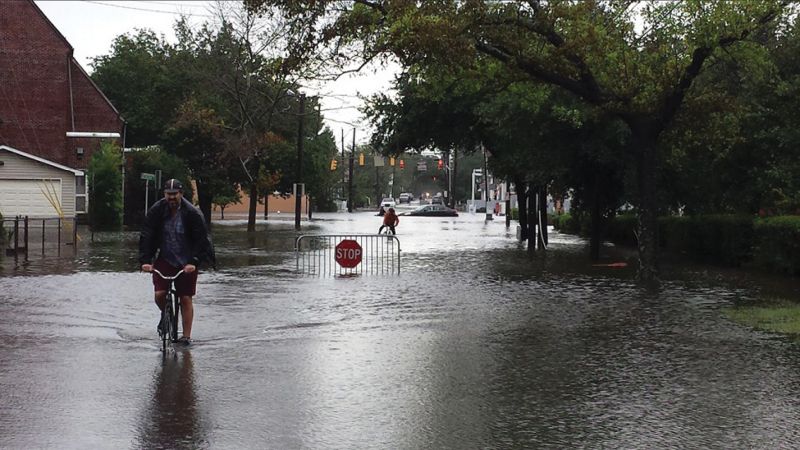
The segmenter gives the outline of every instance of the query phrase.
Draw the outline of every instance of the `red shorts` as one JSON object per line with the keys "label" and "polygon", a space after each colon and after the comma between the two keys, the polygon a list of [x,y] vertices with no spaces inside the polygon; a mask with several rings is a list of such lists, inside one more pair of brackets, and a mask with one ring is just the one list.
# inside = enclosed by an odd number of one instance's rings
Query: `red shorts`
{"label": "red shorts", "polygon": [[[198,271],[196,270],[192,273],[188,274],[184,272],[178,278],[174,280],[176,291],[178,296],[194,296],[196,293],[196,286]],[[153,267],[166,276],[174,276],[182,269],[173,267],[164,260],[159,258],[155,262]],[[166,291],[169,287],[169,281],[162,278],[157,274],[153,272],[152,276],[153,284],[156,292],[161,291]]]}

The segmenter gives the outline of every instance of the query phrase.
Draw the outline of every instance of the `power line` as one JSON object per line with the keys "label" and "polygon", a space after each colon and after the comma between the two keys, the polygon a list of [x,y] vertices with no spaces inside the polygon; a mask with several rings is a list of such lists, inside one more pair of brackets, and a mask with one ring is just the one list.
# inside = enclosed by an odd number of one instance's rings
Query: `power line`
{"label": "power line", "polygon": [[175,15],[180,15],[192,17],[197,17],[214,18],[214,16],[209,15],[205,14],[187,13],[182,13],[175,11],[167,11],[163,10],[153,9],[131,6],[112,4],[99,1],[91,0],[82,0],[86,3],[95,4],[105,6],[146,12],[166,14]]}
{"label": "power line", "polygon": [[206,8],[206,5],[191,4],[185,3],[181,4],[173,2],[162,2],[150,0],[140,0],[140,3],[151,4],[155,4],[167,6],[177,7],[200,8]]}

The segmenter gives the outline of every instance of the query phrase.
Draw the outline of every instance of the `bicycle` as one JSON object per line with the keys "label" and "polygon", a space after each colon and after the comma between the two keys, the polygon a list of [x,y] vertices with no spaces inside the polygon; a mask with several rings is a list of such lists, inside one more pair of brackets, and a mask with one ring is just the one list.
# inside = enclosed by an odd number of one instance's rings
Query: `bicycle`
{"label": "bicycle", "polygon": [[169,282],[169,286],[167,292],[165,304],[161,316],[161,320],[159,330],[159,334],[162,340],[162,352],[166,352],[167,342],[168,340],[173,343],[177,341],[178,337],[178,318],[180,314],[180,300],[175,289],[174,282],[180,275],[184,273],[184,270],[180,270],[176,275],[169,277],[164,275],[153,267],[152,271],[165,280]]}

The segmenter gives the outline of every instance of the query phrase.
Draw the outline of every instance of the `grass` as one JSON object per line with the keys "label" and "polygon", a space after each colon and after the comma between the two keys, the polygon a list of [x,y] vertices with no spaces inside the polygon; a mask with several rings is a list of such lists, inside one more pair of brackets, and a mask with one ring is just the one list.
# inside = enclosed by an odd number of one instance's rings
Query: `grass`
{"label": "grass", "polygon": [[770,305],[750,306],[743,306],[728,308],[724,310],[724,314],[730,319],[739,323],[759,330],[789,335],[800,340],[800,304],[785,302]]}

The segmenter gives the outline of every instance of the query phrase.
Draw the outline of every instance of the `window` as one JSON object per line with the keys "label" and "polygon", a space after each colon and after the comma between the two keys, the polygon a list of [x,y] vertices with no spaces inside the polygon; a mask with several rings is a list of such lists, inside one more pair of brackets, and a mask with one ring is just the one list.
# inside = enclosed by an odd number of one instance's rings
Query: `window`
{"label": "window", "polygon": [[75,176],[75,185],[76,201],[75,203],[76,213],[84,213],[88,212],[87,205],[88,200],[87,193],[87,189],[85,175]]}

